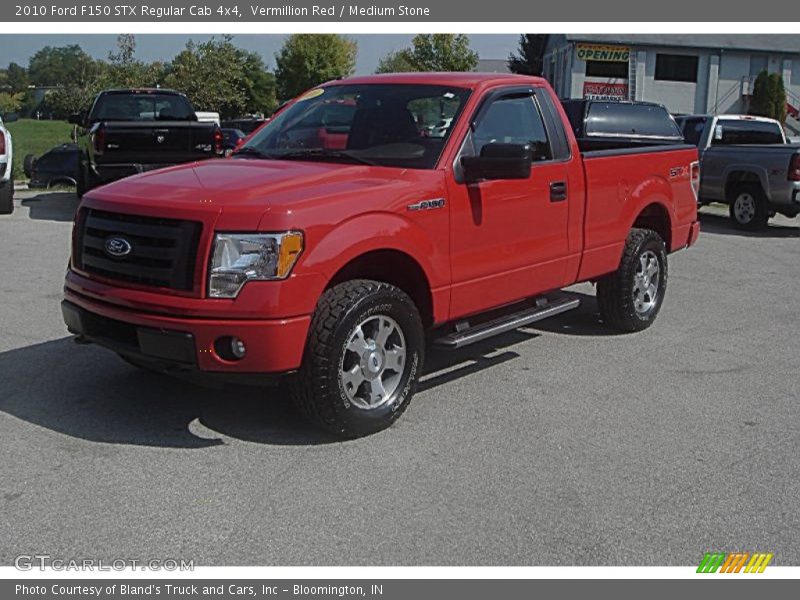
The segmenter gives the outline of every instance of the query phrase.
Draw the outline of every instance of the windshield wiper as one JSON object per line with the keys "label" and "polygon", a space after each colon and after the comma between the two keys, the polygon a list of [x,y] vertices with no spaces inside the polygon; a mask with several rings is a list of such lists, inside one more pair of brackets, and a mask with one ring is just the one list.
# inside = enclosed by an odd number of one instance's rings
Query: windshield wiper
{"label": "windshield wiper", "polygon": [[278,155],[274,155],[275,158],[284,159],[302,159],[306,158],[317,159],[333,158],[334,159],[340,158],[366,165],[374,166],[378,163],[344,150],[340,150],[317,148],[307,148],[305,149],[295,149]]}
{"label": "windshield wiper", "polygon": [[255,147],[249,146],[244,146],[232,153],[233,157],[251,158],[272,159],[276,159],[276,156],[263,151]]}

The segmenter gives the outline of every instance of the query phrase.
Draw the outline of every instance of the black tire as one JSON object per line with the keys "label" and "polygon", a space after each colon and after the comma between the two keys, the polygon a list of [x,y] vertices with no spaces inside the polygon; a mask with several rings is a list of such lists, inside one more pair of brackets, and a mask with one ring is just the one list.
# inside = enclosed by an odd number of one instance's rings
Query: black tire
{"label": "black tire", "polygon": [[12,173],[8,181],[0,184],[0,214],[6,214],[4,215],[12,214],[14,209],[13,197],[14,193],[14,178]]}
{"label": "black tire", "polygon": [[759,184],[738,184],[731,187],[728,191],[729,214],[731,219],[738,228],[753,231],[766,227],[770,215],[766,198]]}
{"label": "black tire", "polygon": [[23,160],[23,170],[26,176],[30,179],[32,175],[34,164],[35,166],[36,159],[35,155],[31,154],[26,154]]}
{"label": "black tire", "polygon": [[[668,271],[666,247],[662,238],[652,230],[634,228],[628,235],[619,267],[615,272],[599,280],[597,286],[597,299],[601,316],[606,325],[621,332],[634,332],[646,329],[654,322],[662,305],[667,285]],[[652,264],[652,260],[657,261],[657,280],[654,284],[652,273],[643,281],[642,276],[645,263]],[[655,290],[648,295],[641,288],[645,284]]]}
{"label": "black tire", "polygon": [[[423,326],[417,308],[408,295],[398,288],[385,283],[362,279],[343,282],[326,291],[319,301],[311,322],[302,365],[297,375],[292,379],[290,387],[294,402],[310,421],[343,438],[353,438],[368,435],[389,427],[408,408],[421,372],[424,359],[425,340]],[[367,329],[377,320],[381,325],[392,321],[396,326],[382,348],[389,345],[391,353],[401,346],[405,352],[401,370],[393,370],[382,358],[374,365],[382,370],[374,378],[391,380],[392,390],[372,407],[359,406],[363,401],[354,394],[371,394],[372,380],[363,379],[366,367],[358,366],[370,363],[369,352],[361,356],[346,348],[355,338],[374,344],[379,337]],[[343,382],[342,371],[347,368],[346,361],[363,378],[357,388]],[[356,338],[356,330],[364,324],[363,337]]]}
{"label": "black tire", "polygon": [[79,199],[81,199],[85,193],[96,187],[96,183],[89,170],[88,166],[84,162],[79,162],[78,171],[76,175],[76,194]]}

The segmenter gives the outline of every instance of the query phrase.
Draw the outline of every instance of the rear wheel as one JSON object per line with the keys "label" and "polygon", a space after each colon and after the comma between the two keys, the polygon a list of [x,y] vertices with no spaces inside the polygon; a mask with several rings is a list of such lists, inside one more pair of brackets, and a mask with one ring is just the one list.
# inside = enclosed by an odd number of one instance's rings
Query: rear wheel
{"label": "rear wheel", "polygon": [[369,280],[352,280],[327,290],[320,300],[312,320],[302,366],[291,386],[293,399],[308,419],[341,437],[352,438],[368,435],[389,427],[408,407],[421,371],[424,355],[424,333],[419,313],[412,300],[399,288],[385,283]]}
{"label": "rear wheel", "polygon": [[742,184],[732,187],[729,193],[729,205],[730,217],[739,228],[750,230],[756,230],[766,226],[770,215],[765,196],[759,185],[752,184]]}
{"label": "rear wheel", "polygon": [[13,213],[14,207],[13,201],[14,187],[14,179],[13,174],[7,182],[0,184],[0,214],[9,214]]}
{"label": "rear wheel", "polygon": [[653,323],[662,305],[667,285],[667,260],[665,242],[655,231],[644,229],[632,229],[626,242],[619,268],[613,273],[598,281],[597,288],[597,299],[601,316],[607,325],[622,332],[633,332],[645,329]]}
{"label": "rear wheel", "polygon": [[88,166],[81,162],[78,167],[78,171],[76,175],[76,194],[80,200],[84,194],[92,189],[96,184],[89,170]]}

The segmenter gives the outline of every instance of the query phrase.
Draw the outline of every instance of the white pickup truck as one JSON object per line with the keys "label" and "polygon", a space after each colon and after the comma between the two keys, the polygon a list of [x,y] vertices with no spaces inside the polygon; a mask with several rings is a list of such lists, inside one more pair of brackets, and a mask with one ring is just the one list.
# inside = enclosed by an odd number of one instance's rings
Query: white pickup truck
{"label": "white pickup truck", "polygon": [[2,118],[0,116],[0,214],[9,214],[13,212],[13,190],[14,186],[12,162],[13,148],[11,135],[4,126]]}
{"label": "white pickup truck", "polygon": [[769,218],[777,213],[793,218],[800,214],[800,145],[788,143],[783,127],[773,119],[747,115],[691,115],[677,118],[686,142],[697,145],[699,151],[701,178],[699,198],[701,204],[716,202],[728,204],[731,218],[738,227],[745,229],[757,229],[766,226]]}

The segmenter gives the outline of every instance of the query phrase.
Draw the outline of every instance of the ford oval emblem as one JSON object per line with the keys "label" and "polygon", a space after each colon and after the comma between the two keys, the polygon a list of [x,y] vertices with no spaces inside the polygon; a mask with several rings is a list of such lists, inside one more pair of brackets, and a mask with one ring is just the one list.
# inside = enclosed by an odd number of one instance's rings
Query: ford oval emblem
{"label": "ford oval emblem", "polygon": [[119,236],[114,236],[106,238],[104,245],[105,252],[110,256],[116,258],[123,258],[129,255],[132,250],[132,244],[126,239]]}

